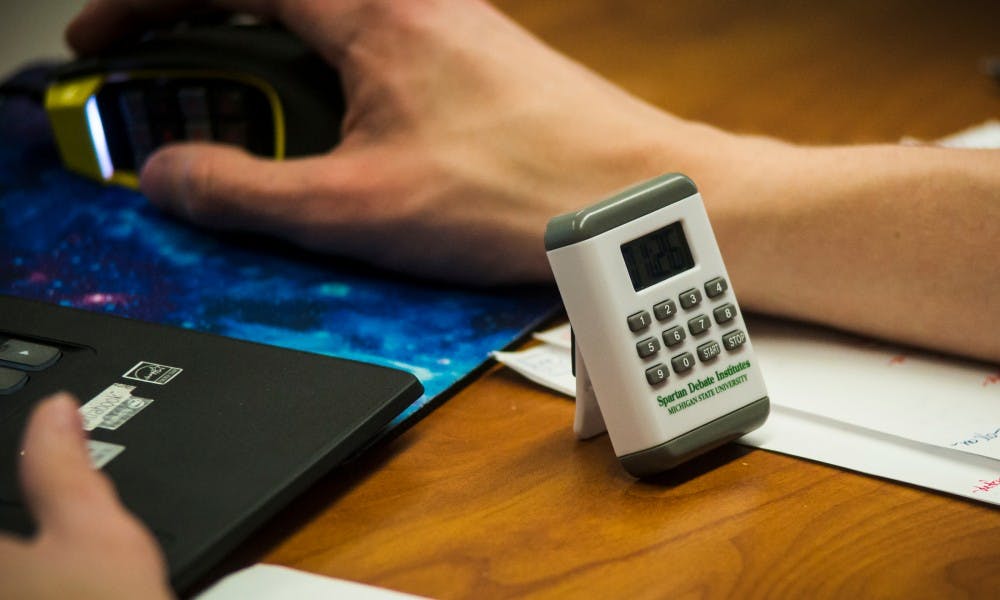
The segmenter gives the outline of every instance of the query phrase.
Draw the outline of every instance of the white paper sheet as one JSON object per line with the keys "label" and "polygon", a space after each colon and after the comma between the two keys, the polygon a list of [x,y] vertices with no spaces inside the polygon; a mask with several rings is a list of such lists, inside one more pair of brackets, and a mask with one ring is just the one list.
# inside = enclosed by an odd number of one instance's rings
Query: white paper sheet
{"label": "white paper sheet", "polygon": [[803,325],[777,321],[750,319],[750,332],[772,403],[849,424],[924,443],[1000,459],[1000,367],[905,350]]}
{"label": "white paper sheet", "polygon": [[[545,344],[514,352],[493,352],[493,356],[500,362],[513,369],[529,380],[569,396],[575,397],[575,379],[571,370],[570,349],[550,344]],[[557,336],[559,332],[551,331],[552,334]]]}
{"label": "white paper sheet", "polygon": [[258,564],[229,575],[198,596],[195,600],[283,600],[287,599],[308,600],[348,599],[355,600],[414,600],[420,597],[358,583],[313,574],[275,565]]}
{"label": "white paper sheet", "polygon": [[925,444],[803,413],[772,404],[772,411],[765,426],[740,439],[740,443],[821,462],[865,473],[908,483],[993,504],[1000,505],[1000,461]]}
{"label": "white paper sheet", "polygon": [[534,333],[533,337],[538,340],[554,346],[561,347],[570,350],[572,346],[571,328],[567,325],[539,332]]}
{"label": "white paper sheet", "polygon": [[956,148],[1000,148],[1000,120],[990,120],[981,124],[966,129],[936,141],[937,145]]}

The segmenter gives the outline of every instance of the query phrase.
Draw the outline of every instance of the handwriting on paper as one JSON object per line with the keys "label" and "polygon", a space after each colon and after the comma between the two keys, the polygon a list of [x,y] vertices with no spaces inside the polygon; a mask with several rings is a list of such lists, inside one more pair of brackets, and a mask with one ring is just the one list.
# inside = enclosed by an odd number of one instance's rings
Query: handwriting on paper
{"label": "handwriting on paper", "polygon": [[1000,426],[993,431],[985,433],[976,433],[971,437],[951,443],[951,447],[966,447],[975,445],[984,442],[991,442],[1000,439]]}
{"label": "handwriting on paper", "polygon": [[985,492],[989,492],[994,489],[1000,487],[1000,478],[989,481],[983,480],[979,480],[982,485],[977,485],[973,487],[973,493]]}

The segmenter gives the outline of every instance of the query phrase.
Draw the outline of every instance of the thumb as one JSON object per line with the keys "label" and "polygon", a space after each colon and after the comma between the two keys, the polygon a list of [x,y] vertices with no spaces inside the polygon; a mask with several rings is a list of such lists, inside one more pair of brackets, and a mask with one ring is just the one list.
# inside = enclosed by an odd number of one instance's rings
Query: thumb
{"label": "thumb", "polygon": [[106,509],[120,510],[120,505],[109,480],[91,466],[77,404],[72,396],[62,393],[44,400],[36,407],[29,421],[23,440],[21,462],[21,480],[28,506],[42,530],[74,528],[82,522],[99,519]]}
{"label": "thumb", "polygon": [[199,224],[220,229],[236,229],[270,233],[294,239],[302,220],[301,206],[311,198],[323,197],[336,183],[332,181],[336,174],[332,164],[338,160],[331,155],[279,161],[257,157],[233,146],[202,143],[184,143],[164,147],[150,157],[141,171],[140,182],[141,190],[155,206]]}

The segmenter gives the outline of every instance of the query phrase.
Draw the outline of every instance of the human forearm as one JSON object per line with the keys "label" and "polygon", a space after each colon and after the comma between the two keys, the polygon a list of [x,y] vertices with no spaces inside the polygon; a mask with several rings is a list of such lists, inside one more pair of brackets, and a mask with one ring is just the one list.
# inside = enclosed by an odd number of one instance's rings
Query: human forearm
{"label": "human forearm", "polygon": [[712,178],[702,187],[729,269],[747,309],[812,321],[869,335],[1000,363],[1000,342],[995,334],[995,311],[1000,305],[1000,272],[994,260],[1000,245],[1000,152],[883,145],[830,148],[810,148],[757,139],[740,139],[728,159],[728,179]]}

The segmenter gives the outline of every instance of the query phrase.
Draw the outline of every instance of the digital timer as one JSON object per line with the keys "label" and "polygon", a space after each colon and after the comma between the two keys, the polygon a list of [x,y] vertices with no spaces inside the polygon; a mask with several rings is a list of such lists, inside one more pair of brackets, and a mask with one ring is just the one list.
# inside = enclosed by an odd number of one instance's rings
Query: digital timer
{"label": "digital timer", "polygon": [[758,428],[767,418],[770,403],[747,329],[701,198],[693,182],[681,174],[668,174],[632,187],[590,207],[551,219],[545,237],[547,254],[574,333],[574,367],[577,378],[576,433],[583,439],[607,430],[616,453],[629,473],[641,477],[661,472]]}

